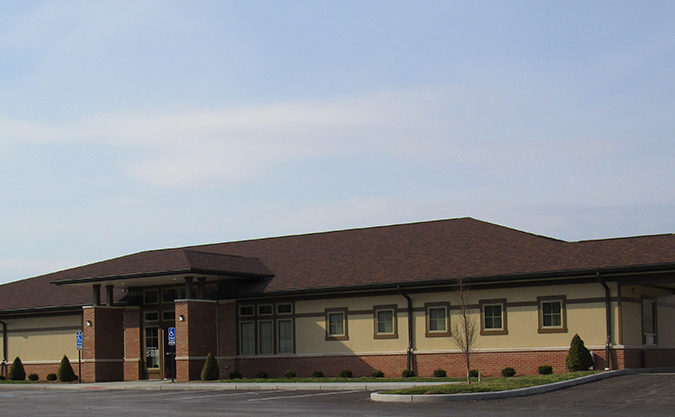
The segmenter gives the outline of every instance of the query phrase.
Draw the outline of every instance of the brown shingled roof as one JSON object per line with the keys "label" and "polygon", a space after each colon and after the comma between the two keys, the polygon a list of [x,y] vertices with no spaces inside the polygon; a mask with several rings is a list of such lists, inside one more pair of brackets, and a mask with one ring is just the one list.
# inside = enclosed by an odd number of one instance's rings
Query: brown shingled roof
{"label": "brown shingled roof", "polygon": [[85,289],[50,285],[50,281],[98,276],[117,276],[145,271],[169,271],[191,263],[211,264],[215,259],[231,261],[239,256],[240,268],[252,268],[259,272],[270,271],[275,276],[258,289],[264,293],[295,290],[318,290],[337,287],[346,287],[479,277],[491,277],[564,271],[629,267],[662,264],[675,264],[675,238],[674,234],[576,242],[567,242],[533,234],[469,218],[454,219],[251,240],[144,252],[138,253],[0,286],[0,311],[10,308],[87,303],[91,293]]}

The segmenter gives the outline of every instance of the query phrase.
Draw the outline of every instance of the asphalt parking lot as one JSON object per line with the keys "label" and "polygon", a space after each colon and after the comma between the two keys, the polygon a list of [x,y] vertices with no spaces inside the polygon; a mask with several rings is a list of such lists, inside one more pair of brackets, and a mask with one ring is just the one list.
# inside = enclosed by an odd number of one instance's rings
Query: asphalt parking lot
{"label": "asphalt parking lot", "polygon": [[156,391],[144,390],[124,391],[89,389],[85,390],[13,389],[5,386],[0,391],[0,408],[2,416],[125,416],[332,416],[571,416],[673,416],[675,408],[675,374],[642,374],[621,376],[541,395],[500,400],[471,401],[436,404],[399,404],[371,402],[367,391],[173,391]]}

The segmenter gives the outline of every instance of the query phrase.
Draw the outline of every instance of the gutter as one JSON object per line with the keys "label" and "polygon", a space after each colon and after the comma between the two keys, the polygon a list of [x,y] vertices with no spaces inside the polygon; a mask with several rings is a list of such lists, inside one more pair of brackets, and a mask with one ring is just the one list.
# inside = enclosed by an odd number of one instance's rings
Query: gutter
{"label": "gutter", "polygon": [[411,371],[413,367],[413,354],[414,344],[413,321],[413,307],[411,298],[405,293],[401,290],[400,286],[397,286],[397,289],[402,296],[406,299],[407,303],[407,311],[408,333],[408,345],[406,355],[406,367],[407,371]]}
{"label": "gutter", "polygon": [[605,292],[606,325],[606,332],[605,355],[605,369],[606,371],[611,369],[610,347],[612,334],[611,325],[611,308],[610,289],[605,280],[600,277],[600,272],[596,272],[596,278],[604,288]]}
{"label": "gutter", "polygon": [[3,328],[2,334],[3,338],[3,359],[1,364],[0,365],[0,375],[7,376],[7,352],[8,348],[7,331],[7,326],[5,322],[1,320],[0,319],[0,324],[2,324]]}

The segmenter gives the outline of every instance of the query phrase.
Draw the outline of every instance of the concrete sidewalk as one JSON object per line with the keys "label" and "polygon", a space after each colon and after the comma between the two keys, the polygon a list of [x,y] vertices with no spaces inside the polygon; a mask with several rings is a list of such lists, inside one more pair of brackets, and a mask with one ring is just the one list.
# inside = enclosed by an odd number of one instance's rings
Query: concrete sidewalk
{"label": "concrete sidewalk", "polygon": [[232,382],[210,383],[195,382],[181,383],[168,381],[150,380],[130,381],[87,383],[28,383],[24,384],[0,383],[0,390],[6,389],[59,390],[313,390],[322,391],[357,390],[370,391],[406,388],[420,386],[444,385],[450,383],[446,381],[442,382],[337,382],[333,383],[327,382],[318,382],[278,383],[272,382],[256,383]]}

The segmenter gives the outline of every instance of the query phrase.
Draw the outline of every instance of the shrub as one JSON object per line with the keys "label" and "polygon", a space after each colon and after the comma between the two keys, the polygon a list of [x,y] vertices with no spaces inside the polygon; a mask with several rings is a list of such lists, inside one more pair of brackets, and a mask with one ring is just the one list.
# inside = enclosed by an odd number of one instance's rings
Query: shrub
{"label": "shrub", "polygon": [[433,371],[433,376],[441,378],[442,377],[446,377],[447,375],[446,371],[442,369],[437,369]]}
{"label": "shrub", "polygon": [[377,378],[381,378],[384,377],[384,373],[378,369],[371,374],[371,377]]}
{"label": "shrub", "polygon": [[415,372],[412,370],[404,370],[402,373],[402,377],[406,378],[410,377],[414,377],[415,376]]}
{"label": "shrub", "polygon": [[469,376],[473,378],[478,378],[479,372],[479,370],[477,369],[473,369],[469,371]]}
{"label": "shrub", "polygon": [[0,380],[4,380],[7,378],[3,375],[0,375]]}
{"label": "shrub", "polygon": [[288,378],[292,378],[296,377],[296,372],[293,370],[287,370],[284,374],[285,377]]}
{"label": "shrub", "polygon": [[351,370],[347,369],[345,369],[340,372],[340,377],[345,378],[352,378],[353,374]]}
{"label": "shrub", "polygon": [[553,369],[552,366],[546,365],[542,366],[539,366],[538,369],[538,373],[542,375],[548,375],[553,373]]}
{"label": "shrub", "polygon": [[47,375],[46,379],[49,381],[56,381],[57,379],[57,374],[53,373],[51,373]]}
{"label": "shrub", "polygon": [[571,342],[571,343],[566,360],[566,366],[569,371],[575,371],[588,370],[593,364],[593,360],[590,351],[586,348],[582,339],[576,333]]}
{"label": "shrub", "polygon": [[265,379],[269,378],[269,377],[268,373],[262,371],[255,374],[255,378],[260,379]]}
{"label": "shrub", "polygon": [[317,371],[319,370],[315,371],[311,374],[312,378],[322,378],[324,377],[324,373],[321,371]]}
{"label": "shrub", "polygon": [[59,381],[65,382],[69,382],[77,380],[77,376],[76,376],[67,356],[65,354],[62,359],[59,367],[57,371],[57,377]]}
{"label": "shrub", "polygon": [[28,375],[28,379],[31,381],[38,381],[39,379],[39,375],[35,373],[32,373]]}
{"label": "shrub", "polygon": [[229,378],[232,379],[239,379],[243,378],[243,376],[240,372],[236,371],[229,373]]}
{"label": "shrub", "polygon": [[16,357],[11,365],[10,370],[8,375],[9,379],[14,380],[26,380],[26,375],[25,370],[19,357]]}
{"label": "shrub", "polygon": [[516,373],[515,369],[511,367],[507,367],[503,369],[502,369],[501,373],[503,377],[513,377]]}
{"label": "shrub", "polygon": [[204,381],[217,380],[219,377],[219,368],[216,359],[212,353],[208,353],[207,357],[201,372],[201,380]]}

